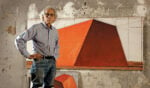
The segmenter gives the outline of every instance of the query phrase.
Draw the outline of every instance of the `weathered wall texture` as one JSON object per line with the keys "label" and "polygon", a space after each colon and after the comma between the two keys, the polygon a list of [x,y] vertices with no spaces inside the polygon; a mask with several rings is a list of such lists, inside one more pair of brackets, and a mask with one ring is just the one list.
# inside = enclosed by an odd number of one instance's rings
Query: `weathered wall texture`
{"label": "weathered wall texture", "polygon": [[0,42],[0,88],[27,88],[26,76],[25,71],[24,64],[25,60],[24,59],[15,48],[14,44],[14,40],[17,35],[21,32],[24,31],[27,26],[27,15],[30,4],[35,4],[39,13],[45,6],[50,5],[55,8],[57,9],[59,18],[63,18],[67,20],[69,18],[81,18],[108,17],[120,17],[139,16],[143,16],[145,20],[144,21],[144,71],[122,71],[116,70],[118,71],[108,70],[76,70],[74,71],[79,72],[79,88],[150,88],[150,62],[150,40],[149,42],[150,34],[150,0],[12,0],[14,1],[6,0],[0,0]]}

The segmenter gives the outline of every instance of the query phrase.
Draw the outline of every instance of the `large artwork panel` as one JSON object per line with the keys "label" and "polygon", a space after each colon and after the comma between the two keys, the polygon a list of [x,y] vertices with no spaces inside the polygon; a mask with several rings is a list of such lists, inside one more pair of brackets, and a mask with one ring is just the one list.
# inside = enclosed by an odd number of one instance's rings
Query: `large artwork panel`
{"label": "large artwork panel", "polygon": [[[60,37],[64,37],[61,41],[66,41],[70,42],[74,40],[76,38],[80,39],[80,37],[83,37],[80,41],[76,40],[75,45],[79,45],[77,47],[73,47],[72,45],[67,46],[67,45],[64,45],[60,46],[60,56],[58,60],[57,66],[60,68],[82,69],[83,68],[87,69],[91,68],[98,69],[125,69],[142,70],[143,68],[143,24],[143,18],[141,17],[120,17],[116,18],[79,18],[73,19],[75,18],[68,18],[64,19],[59,17],[53,25],[58,29],[59,32],[61,30],[68,31],[66,35],[65,33],[67,32],[63,32],[64,35],[68,37],[72,38],[72,40],[67,40],[70,38],[65,38],[64,36],[60,36]],[[121,46],[123,50],[123,54],[125,55],[126,60],[128,64],[128,66],[124,67],[121,66],[117,68],[117,67],[109,65],[104,66],[106,65],[90,66],[76,66],[75,64],[77,60],[77,58],[79,62],[80,59],[78,58],[82,48],[84,44],[85,40],[86,37],[87,39],[87,33],[89,29],[86,29],[85,34],[83,33],[86,27],[84,26],[88,26],[91,28],[92,23],[88,25],[79,25],[90,20],[95,20],[106,24],[111,25],[115,27],[118,34],[118,37],[120,41]],[[28,20],[28,27],[33,23],[37,23],[41,21],[32,19],[30,20]],[[62,52],[65,51],[65,47],[67,50],[68,46],[71,49],[69,53],[75,53],[71,55],[67,54],[69,52]],[[84,27],[80,29],[80,27],[76,30],[74,27],[73,29],[71,28],[75,25],[78,25],[82,27],[82,26]],[[29,45],[28,49],[31,53],[31,48]],[[111,63],[106,60],[105,64],[106,63]],[[100,59],[104,59],[106,58],[102,58]],[[76,31],[79,30],[78,32]],[[71,29],[69,29],[70,27]],[[65,43],[67,44],[67,42]],[[106,45],[105,47],[107,47]],[[112,52],[114,52],[113,50]],[[68,61],[67,59],[68,57]],[[65,60],[65,64],[64,62]],[[80,32],[82,33],[79,33]],[[82,35],[83,34],[85,35]],[[107,34],[106,35],[107,37]],[[79,44],[80,43],[82,44]],[[62,56],[64,57],[61,57]],[[72,61],[74,62],[71,62]]]}

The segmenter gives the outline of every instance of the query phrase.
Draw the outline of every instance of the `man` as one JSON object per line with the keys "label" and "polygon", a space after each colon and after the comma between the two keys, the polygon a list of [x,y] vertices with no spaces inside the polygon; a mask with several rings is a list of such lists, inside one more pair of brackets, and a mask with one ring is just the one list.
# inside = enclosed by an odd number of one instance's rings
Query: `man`
{"label": "man", "polygon": [[[16,46],[17,48],[24,57],[31,59],[33,59],[33,62],[31,70],[31,77],[33,85],[33,87],[31,88],[37,88],[43,86],[45,87],[43,88],[54,88],[54,79],[56,72],[56,66],[55,62],[57,57],[58,59],[58,51],[59,47],[58,42],[58,31],[51,25],[56,19],[56,11],[52,8],[48,7],[43,10],[41,15],[42,21],[43,22],[34,25],[23,33],[18,36],[15,41]],[[34,41],[33,42],[33,44],[34,54],[29,54],[27,50],[26,49],[26,42],[30,40]]]}

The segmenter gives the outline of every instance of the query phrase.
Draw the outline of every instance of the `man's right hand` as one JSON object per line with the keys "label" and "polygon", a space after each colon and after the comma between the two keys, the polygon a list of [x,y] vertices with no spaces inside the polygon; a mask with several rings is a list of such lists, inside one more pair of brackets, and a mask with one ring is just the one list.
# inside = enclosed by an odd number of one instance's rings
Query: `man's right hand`
{"label": "man's right hand", "polygon": [[28,57],[30,59],[40,59],[44,56],[38,53],[35,54],[33,54]]}

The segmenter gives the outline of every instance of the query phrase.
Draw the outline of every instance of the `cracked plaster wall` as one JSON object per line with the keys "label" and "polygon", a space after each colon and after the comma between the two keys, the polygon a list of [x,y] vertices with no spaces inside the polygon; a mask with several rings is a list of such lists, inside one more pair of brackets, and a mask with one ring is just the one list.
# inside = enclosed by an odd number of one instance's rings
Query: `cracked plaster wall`
{"label": "cracked plaster wall", "polygon": [[[19,53],[16,49],[14,45],[14,40],[17,35],[24,31],[27,27],[27,14],[30,4],[35,4],[39,13],[45,6],[49,5],[57,9],[58,15],[59,18],[63,18],[67,20],[69,18],[84,18],[105,17],[123,17],[140,16],[144,17],[144,51],[144,71],[122,71],[116,70],[118,71],[106,70],[76,70],[74,71],[79,72],[79,88],[150,88],[150,62],[150,40],[149,42],[150,36],[150,2],[149,0],[12,0],[14,1],[6,0],[0,0],[0,42],[1,40],[0,47],[0,88],[27,88],[26,74],[26,69],[24,68],[25,64],[25,60]],[[10,30],[12,31],[7,31]]]}

